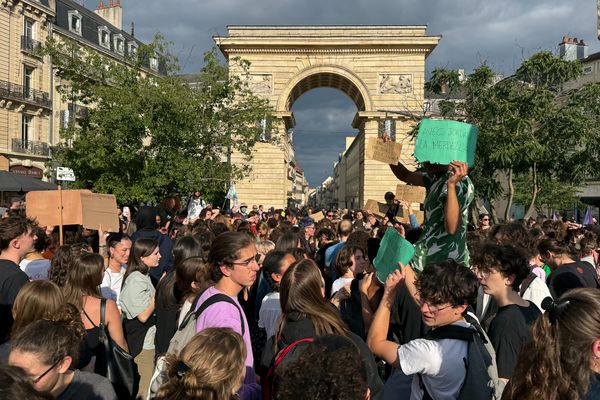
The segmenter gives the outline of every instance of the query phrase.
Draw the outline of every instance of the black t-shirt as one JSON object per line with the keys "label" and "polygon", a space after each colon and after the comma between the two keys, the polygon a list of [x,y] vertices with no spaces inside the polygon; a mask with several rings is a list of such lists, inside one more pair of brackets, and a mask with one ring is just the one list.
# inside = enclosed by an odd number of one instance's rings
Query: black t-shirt
{"label": "black t-shirt", "polygon": [[56,397],[57,400],[78,400],[82,399],[95,400],[117,400],[116,394],[112,385],[108,379],[102,376],[93,373],[76,370],[74,372],[75,375],[72,381],[61,394]]}
{"label": "black t-shirt", "polygon": [[549,277],[547,283],[553,299],[557,299],[567,291],[574,288],[598,288],[599,286],[596,276],[596,272],[593,266],[586,262],[579,262],[579,261],[562,265],[552,272]]}
{"label": "black t-shirt", "polygon": [[586,395],[585,400],[590,400],[599,399],[600,397],[600,374],[594,373],[591,377],[590,386],[587,394]]}
{"label": "black t-shirt", "polygon": [[488,333],[491,342],[496,352],[496,356],[498,372],[499,377],[508,379],[511,377],[517,363],[517,359],[523,345],[531,337],[531,332],[530,327],[541,313],[535,304],[529,302],[528,306],[524,307],[513,304],[499,308],[496,316],[492,321]]}
{"label": "black t-shirt", "polygon": [[7,341],[13,324],[12,311],[12,306],[17,295],[23,285],[29,281],[28,277],[19,267],[19,266],[10,260],[0,259],[0,344]]}

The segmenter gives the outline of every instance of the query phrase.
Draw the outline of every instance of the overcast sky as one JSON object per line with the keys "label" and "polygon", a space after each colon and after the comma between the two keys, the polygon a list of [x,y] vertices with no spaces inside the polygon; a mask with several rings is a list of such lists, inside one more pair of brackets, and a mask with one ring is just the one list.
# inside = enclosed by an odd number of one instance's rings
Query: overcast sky
{"label": "overcast sky", "polygon": [[[426,66],[427,73],[437,67],[464,68],[468,73],[484,61],[494,69],[505,74],[510,74],[519,66],[523,59],[540,50],[555,50],[563,35],[585,39],[589,46],[589,53],[600,51],[596,28],[596,0],[506,0],[500,1],[447,0],[121,0],[123,7],[123,29],[129,31],[131,22],[135,22],[136,37],[149,42],[157,31],[174,43],[173,49],[186,72],[197,72],[201,65],[202,54],[213,46],[212,35],[227,35],[227,25],[294,25],[409,24],[428,25],[428,34],[444,36],[428,60]],[[320,184],[332,172],[332,164],[344,147],[344,137],[352,135],[351,122],[356,111],[354,104],[343,94],[332,89],[316,89],[303,95],[292,107],[297,123],[294,136],[296,155],[312,186]],[[87,8],[94,8],[100,0],[84,0]]]}

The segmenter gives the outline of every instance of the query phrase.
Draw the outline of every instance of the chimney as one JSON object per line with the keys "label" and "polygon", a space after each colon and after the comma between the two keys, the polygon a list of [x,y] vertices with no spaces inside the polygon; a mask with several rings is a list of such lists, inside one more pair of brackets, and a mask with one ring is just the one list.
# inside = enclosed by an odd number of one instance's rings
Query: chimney
{"label": "chimney", "polygon": [[582,60],[588,57],[588,45],[583,41],[585,40],[580,40],[578,44],[577,45],[577,58],[578,60]]}
{"label": "chimney", "polygon": [[573,61],[578,59],[578,44],[577,39],[563,36],[563,38],[559,46],[559,56],[564,60],[569,61]]}
{"label": "chimney", "polygon": [[100,0],[99,4],[95,11],[95,13],[102,17],[106,21],[120,30],[122,30],[122,9],[120,0],[109,0],[109,5],[107,6],[105,5],[103,0]]}
{"label": "chimney", "polygon": [[132,20],[131,25],[131,36],[134,37],[135,37],[134,32],[134,23]]}

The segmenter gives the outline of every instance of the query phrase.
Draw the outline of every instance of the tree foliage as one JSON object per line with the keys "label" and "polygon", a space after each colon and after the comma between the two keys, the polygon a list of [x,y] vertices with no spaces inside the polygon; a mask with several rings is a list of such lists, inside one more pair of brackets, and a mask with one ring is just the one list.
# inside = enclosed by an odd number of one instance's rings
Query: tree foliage
{"label": "tree foliage", "polygon": [[[230,77],[227,68],[220,63],[214,49],[204,55],[204,68],[192,79],[194,88],[182,77],[177,75],[176,60],[169,56],[169,46],[158,36],[151,45],[141,46],[127,64],[119,63],[72,42],[60,42],[49,40],[44,47],[44,52],[52,57],[63,98],[69,103],[88,106],[89,113],[61,131],[62,143],[53,150],[54,164],[73,168],[77,178],[76,187],[90,189],[96,192],[115,194],[119,202],[130,203],[156,201],[167,194],[187,194],[198,189],[207,195],[224,190],[230,181],[239,179],[249,172],[248,165],[233,165],[227,160],[232,151],[242,154],[247,162],[251,159],[253,146],[260,139],[256,121],[271,115],[267,100],[254,96],[243,82],[235,77]],[[154,73],[146,67],[150,58],[159,55],[161,75]],[[235,59],[247,70],[248,64]]]}
{"label": "tree foliage", "polygon": [[[478,196],[483,200],[493,201],[505,194],[508,201],[504,214],[505,219],[509,218],[514,197],[527,206],[526,218],[543,205],[557,207],[573,201],[574,196],[565,196],[565,191],[557,188],[566,188],[574,194],[574,188],[598,170],[599,159],[600,85],[591,83],[577,90],[565,91],[563,84],[580,76],[582,66],[576,61],[565,61],[547,52],[539,52],[523,62],[514,75],[494,84],[492,80],[494,73],[487,65],[481,65],[461,86],[464,101],[453,101],[451,106],[441,108],[444,117],[462,120],[478,126],[480,131],[477,149],[476,165],[472,172]],[[505,177],[507,190],[502,189],[500,180]]]}

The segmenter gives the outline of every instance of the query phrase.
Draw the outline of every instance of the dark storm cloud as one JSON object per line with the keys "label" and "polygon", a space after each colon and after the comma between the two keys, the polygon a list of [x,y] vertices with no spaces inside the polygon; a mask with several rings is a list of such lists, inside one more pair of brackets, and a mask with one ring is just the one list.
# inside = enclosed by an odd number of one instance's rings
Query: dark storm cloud
{"label": "dark storm cloud", "polygon": [[[555,50],[563,35],[585,39],[590,45],[590,53],[600,50],[596,35],[596,0],[513,0],[495,1],[453,0],[194,0],[122,0],[124,11],[124,29],[129,30],[130,22],[135,21],[136,36],[145,41],[151,40],[155,32],[159,31],[174,44],[173,49],[186,72],[196,72],[200,67],[203,53],[213,47],[212,35],[227,35],[227,25],[358,24],[428,24],[428,34],[443,36],[441,42],[428,59],[426,66],[427,73],[437,67],[464,68],[468,73],[483,62],[502,73],[509,74],[527,57],[539,50]],[[349,104],[336,105],[340,100],[327,101],[330,96],[317,95],[313,99],[308,92],[310,102],[299,99],[294,109],[298,123],[295,144],[298,161],[306,171],[311,184],[320,183],[331,171],[332,163],[344,146],[344,138],[351,130],[350,123],[355,112]],[[87,0],[86,5],[92,9],[96,4],[94,0]],[[314,131],[338,132],[325,135]]]}

